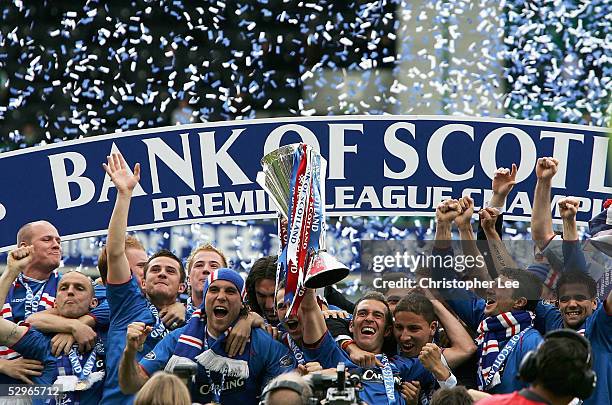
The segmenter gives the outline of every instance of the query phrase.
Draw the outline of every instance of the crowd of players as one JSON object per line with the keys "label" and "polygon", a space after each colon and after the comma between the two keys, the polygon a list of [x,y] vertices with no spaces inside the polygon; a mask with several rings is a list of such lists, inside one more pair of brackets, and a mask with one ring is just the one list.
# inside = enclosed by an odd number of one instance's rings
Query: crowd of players
{"label": "crowd of players", "polygon": [[[290,390],[266,390],[265,398],[259,398],[265,385],[284,376],[323,373],[343,362],[361,377],[360,399],[369,404],[461,403],[481,399],[483,403],[539,403],[562,404],[583,400],[585,404],[612,404],[612,293],[598,300],[595,281],[589,276],[578,238],[575,219],[579,201],[568,197],[558,202],[563,222],[563,235],[554,234],[551,213],[551,181],[560,163],[552,158],[539,158],[531,228],[537,246],[536,265],[520,270],[502,244],[499,229],[506,197],[513,187],[517,168],[497,170],[493,179],[493,197],[479,213],[479,225],[485,245],[477,243],[473,230],[474,203],[469,197],[444,201],[437,207],[435,239],[432,255],[452,257],[451,229],[457,225],[465,254],[491,253],[485,264],[460,274],[450,267],[419,268],[418,277],[444,278],[473,277],[497,282],[486,291],[454,289],[366,292],[355,304],[329,286],[322,297],[307,288],[297,317],[287,318],[283,289],[276,290],[276,256],[257,259],[245,280],[228,266],[225,254],[210,244],[195,247],[183,267],[183,260],[165,249],[148,256],[137,239],[126,234],[130,201],[141,171],[138,164],[130,171],[121,155],[111,155],[104,167],[118,191],[106,242],[99,256],[100,279],[93,283],[87,276],[75,271],[59,275],[61,251],[59,231],[45,220],[24,225],[17,234],[17,248],[8,255],[6,268],[0,279],[0,300],[4,303],[0,324],[0,376],[3,384],[61,384],[64,392],[51,401],[80,404],[129,404],[138,399],[141,389],[159,370],[177,374],[192,369],[188,382],[192,403],[288,403],[288,396],[305,397],[300,384],[276,384]],[[562,256],[550,254],[552,241],[562,238]],[[190,294],[186,305],[177,299],[185,290]],[[518,281],[518,288],[503,288],[506,281]]]}

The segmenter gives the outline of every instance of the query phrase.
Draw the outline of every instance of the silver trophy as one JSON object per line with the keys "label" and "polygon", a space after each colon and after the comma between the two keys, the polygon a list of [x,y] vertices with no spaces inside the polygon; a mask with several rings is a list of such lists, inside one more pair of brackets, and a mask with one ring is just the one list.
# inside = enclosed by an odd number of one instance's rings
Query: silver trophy
{"label": "silver trophy", "polygon": [[[263,169],[257,176],[257,182],[268,194],[278,209],[279,213],[286,219],[294,218],[294,212],[289,213],[290,200],[295,197],[291,194],[291,186],[292,176],[295,169],[294,165],[299,165],[301,161],[296,153],[301,148],[303,149],[312,163],[312,181],[311,194],[317,190],[320,197],[320,203],[315,208],[320,219],[320,231],[318,240],[311,243],[305,265],[306,274],[300,277],[307,288],[319,288],[333,284],[345,278],[349,273],[349,269],[326,252],[325,247],[326,224],[325,219],[325,190],[326,160],[311,146],[303,144],[289,144],[269,153],[262,158],[261,162]],[[287,269],[286,263],[283,268]],[[293,210],[297,209],[295,204]]]}

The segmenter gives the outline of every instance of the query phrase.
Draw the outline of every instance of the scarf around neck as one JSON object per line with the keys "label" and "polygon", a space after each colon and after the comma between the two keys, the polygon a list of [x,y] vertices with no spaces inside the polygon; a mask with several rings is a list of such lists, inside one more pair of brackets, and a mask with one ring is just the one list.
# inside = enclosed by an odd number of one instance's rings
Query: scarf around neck
{"label": "scarf around neck", "polygon": [[520,339],[533,325],[533,321],[535,317],[534,313],[530,311],[520,310],[516,311],[506,312],[486,318],[480,323],[478,329],[479,334],[476,340],[479,356],[477,377],[480,390],[492,388],[501,383],[502,367],[505,361]]}

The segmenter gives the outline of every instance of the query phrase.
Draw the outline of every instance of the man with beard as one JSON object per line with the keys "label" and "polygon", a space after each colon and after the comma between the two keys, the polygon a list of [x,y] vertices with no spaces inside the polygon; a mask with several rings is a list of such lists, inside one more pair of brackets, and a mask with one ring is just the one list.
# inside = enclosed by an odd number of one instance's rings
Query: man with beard
{"label": "man with beard", "polygon": [[[479,390],[491,393],[507,393],[526,387],[525,383],[518,381],[515,377],[522,359],[526,353],[537,348],[543,338],[533,326],[534,312],[541,293],[541,285],[536,277],[532,274],[520,269],[504,269],[491,287],[486,290],[486,300],[478,296],[471,291],[457,288],[439,289],[453,311],[464,321],[467,326],[478,333],[477,341],[478,371],[477,376]],[[436,212],[436,231],[432,256],[438,256],[443,260],[433,260],[434,263],[451,263],[454,254],[450,244],[452,223],[456,217],[463,212],[458,200],[446,200],[438,205]],[[453,267],[442,266],[433,268],[434,279],[439,280],[457,277]],[[518,285],[517,289],[505,287],[513,281]]]}
{"label": "man with beard", "polygon": [[[451,378],[451,373],[446,369],[440,374],[432,375],[418,360],[389,355],[382,352],[384,339],[392,333],[392,316],[383,295],[375,292],[368,293],[357,302],[349,330],[353,335],[354,342],[360,349],[376,354],[376,367],[366,369],[356,366],[337,345],[327,329],[324,317],[316,301],[314,290],[306,289],[300,308],[303,325],[304,354],[307,360],[319,362],[323,368],[333,368],[340,362],[344,362],[349,370],[356,370],[362,374],[362,387],[361,399],[370,404],[388,403],[393,404],[405,404],[401,389],[403,383],[418,381],[422,391],[429,392],[437,379],[441,386],[453,387],[457,382]],[[431,354],[427,354],[428,359],[432,358]],[[436,367],[434,373],[441,370]]]}
{"label": "man with beard", "polygon": [[[0,317],[0,343],[7,345],[30,358],[39,360],[44,366],[41,375],[31,378],[35,384],[54,384],[62,385],[62,403],[73,402],[84,404],[98,404],[102,393],[104,372],[104,348],[100,340],[90,349],[82,354],[78,352],[78,344],[73,345],[68,353],[56,357],[51,353],[51,335],[44,335],[33,327],[18,325]],[[86,276],[77,272],[69,272],[64,275],[59,282],[57,290],[56,303],[58,314],[67,324],[71,322],[79,323],[78,319],[88,313],[90,309],[97,305],[91,280]],[[19,248],[9,253],[7,268],[0,278],[0,299],[5,299],[12,282],[18,275],[34,258],[32,246]]]}
{"label": "man with beard", "polygon": [[142,322],[132,323],[127,330],[127,342],[121,362],[119,382],[122,390],[127,393],[133,393],[139,390],[153,373],[163,368],[171,373],[178,367],[193,367],[198,369],[191,387],[192,401],[202,403],[213,402],[217,403],[258,404],[257,397],[269,380],[278,375],[295,368],[294,359],[283,345],[272,339],[264,330],[257,328],[251,330],[250,341],[244,354],[230,358],[224,348],[228,329],[237,322],[238,318],[248,310],[243,301],[244,291],[244,282],[239,274],[231,269],[221,268],[211,273],[203,288],[204,304],[195,312],[186,326],[172,333],[163,340],[138,363],[137,354],[151,329]]}
{"label": "man with beard", "polygon": [[138,285],[137,278],[132,275],[125,248],[126,230],[131,197],[140,177],[140,167],[137,163],[132,174],[123,158],[120,154],[113,154],[103,166],[117,189],[117,195],[114,209],[109,224],[107,242],[108,273],[107,278],[107,299],[110,308],[111,320],[107,338],[110,343],[107,352],[107,374],[102,404],[130,404],[133,400],[133,396],[124,395],[119,388],[118,379],[119,362],[125,343],[126,332],[131,322],[141,322],[151,327],[152,331],[143,342],[145,353],[150,350],[170,332],[159,315],[175,304],[177,296],[185,289],[185,273],[181,260],[169,251],[161,250],[150,257],[144,267],[142,285]]}
{"label": "man with beard", "polygon": [[269,325],[278,326],[279,319],[276,313],[274,305],[277,263],[277,256],[267,256],[259,259],[254,263],[250,271],[246,280],[246,288],[247,300],[252,311],[256,312],[264,318]]}
{"label": "man with beard", "polygon": [[[579,238],[576,223],[576,216],[578,208],[578,200],[571,198],[564,198],[558,202],[560,214],[563,220],[563,228],[565,271],[558,279],[556,287],[557,306],[540,302],[536,308],[536,327],[543,333],[562,328],[573,329],[584,335],[590,341],[593,353],[593,369],[597,375],[597,385],[593,394],[583,402],[588,405],[612,402],[612,324],[612,290],[601,304],[597,301],[597,284],[585,271],[586,266],[582,251],[579,248]],[[541,195],[539,205],[545,205],[539,214],[547,220],[539,220],[547,224],[535,228],[541,232],[536,234],[534,229],[534,238],[551,238],[552,230],[547,234],[543,230],[552,229],[552,220],[550,210],[546,211],[546,206],[550,207],[550,196],[551,180],[557,170],[558,162],[550,158],[539,159],[537,168],[538,180],[536,190]],[[536,206],[534,201],[534,216]],[[610,218],[610,213],[605,217]]]}

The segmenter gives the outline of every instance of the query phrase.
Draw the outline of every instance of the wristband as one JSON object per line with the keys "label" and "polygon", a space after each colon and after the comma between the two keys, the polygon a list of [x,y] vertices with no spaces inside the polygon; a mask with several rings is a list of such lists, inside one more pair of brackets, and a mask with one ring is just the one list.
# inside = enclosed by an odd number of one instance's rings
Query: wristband
{"label": "wristband", "polygon": [[497,210],[498,211],[498,215],[504,212],[504,206],[492,206],[490,203],[490,201],[486,201],[485,204],[485,208],[493,208]]}
{"label": "wristband", "polygon": [[447,379],[443,381],[437,380],[437,381],[441,388],[452,388],[456,386],[457,384],[457,379],[451,370],[450,375]]}
{"label": "wristband", "polygon": [[341,345],[342,350],[346,350],[348,346],[355,343],[354,340],[350,339],[343,341]]}

